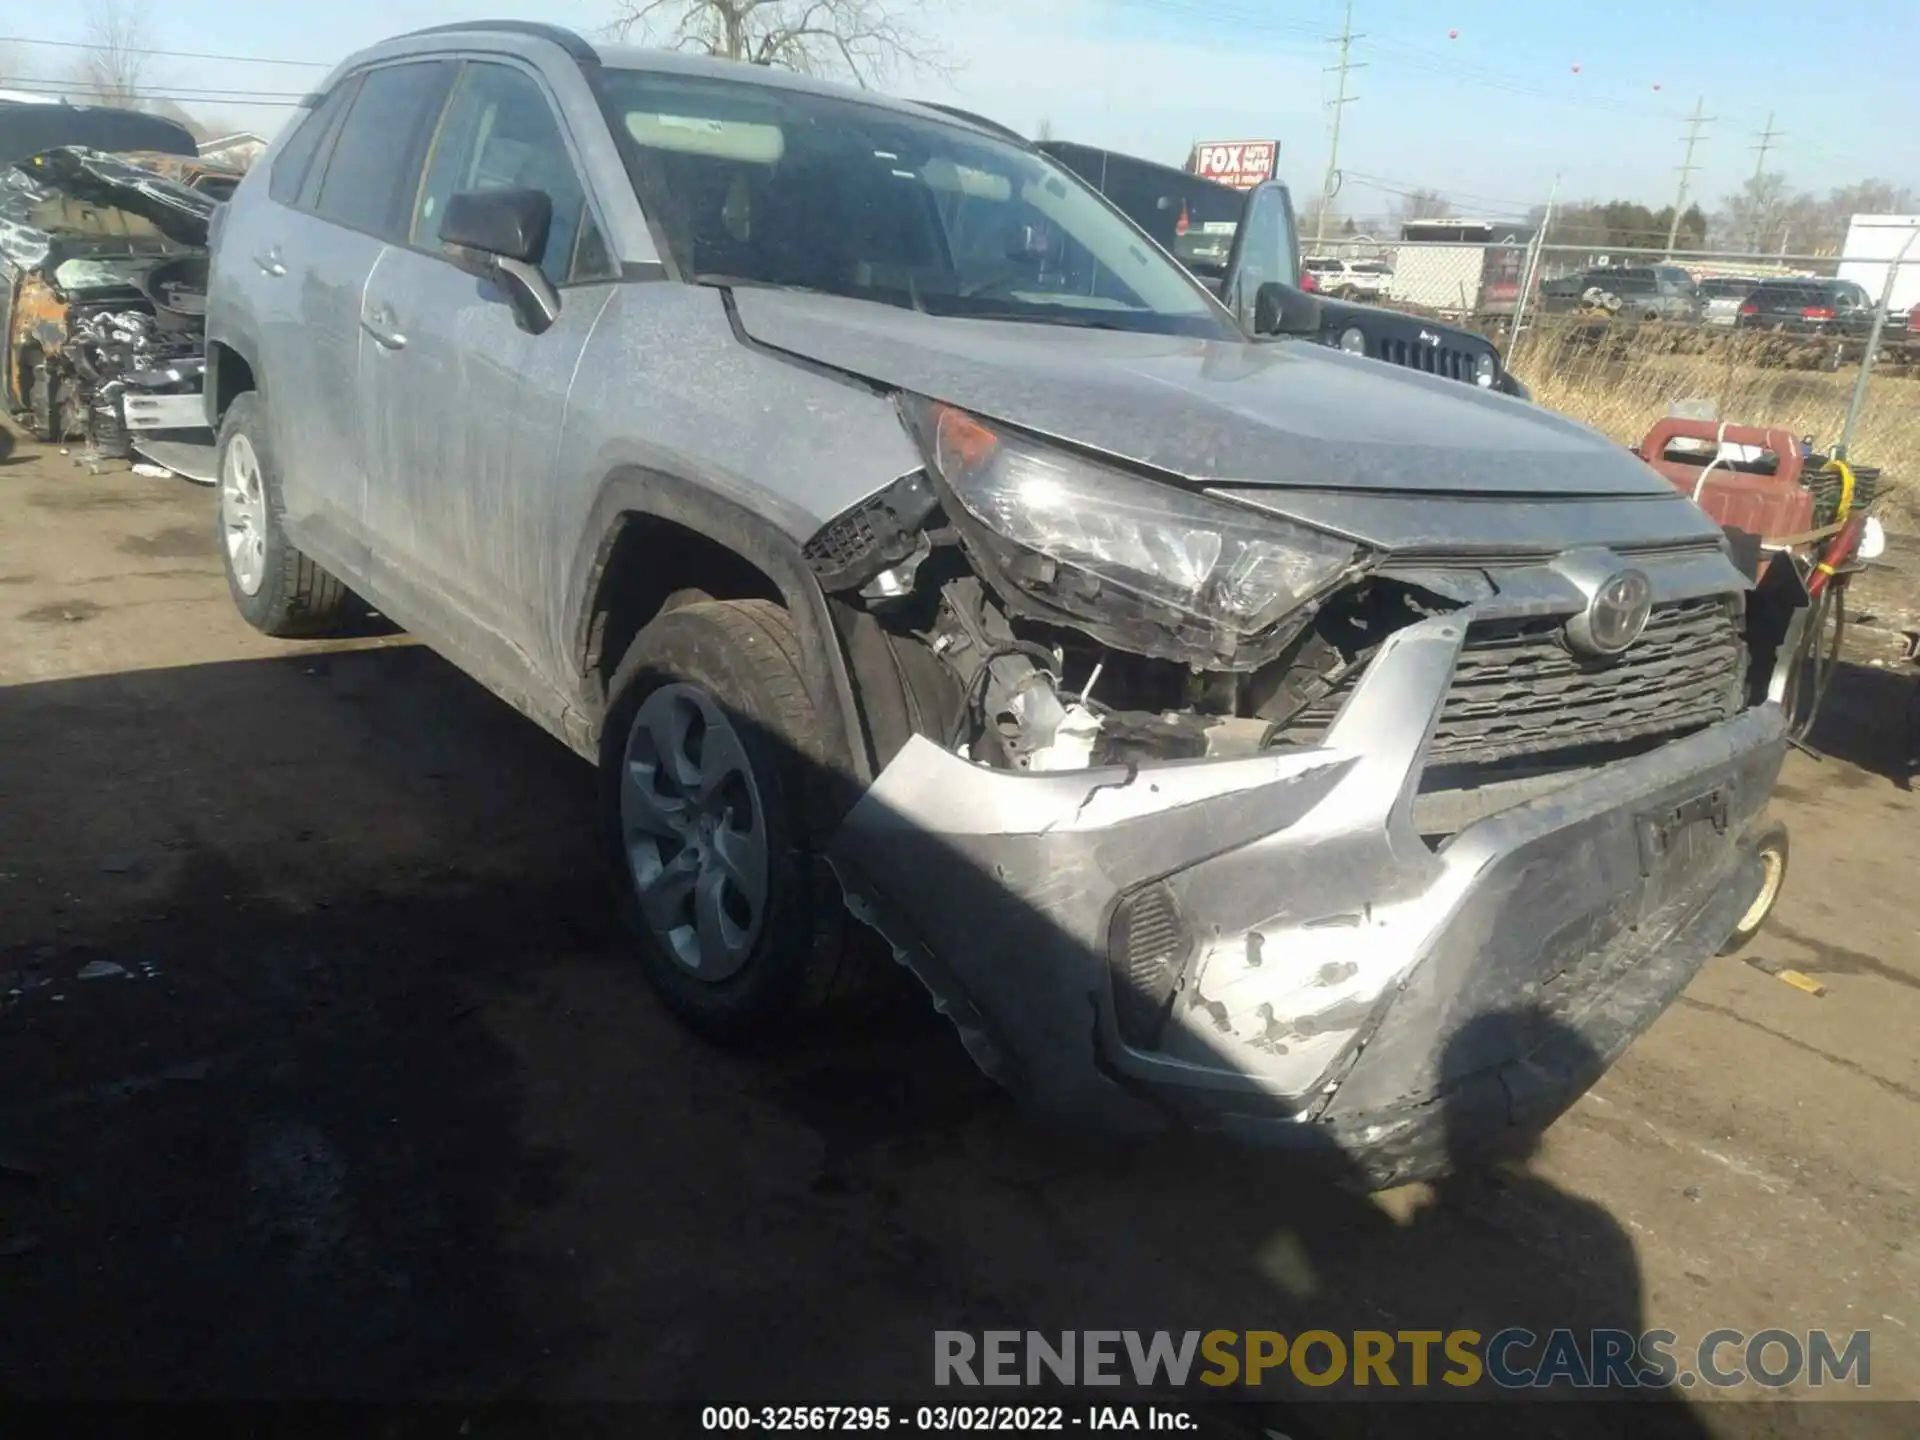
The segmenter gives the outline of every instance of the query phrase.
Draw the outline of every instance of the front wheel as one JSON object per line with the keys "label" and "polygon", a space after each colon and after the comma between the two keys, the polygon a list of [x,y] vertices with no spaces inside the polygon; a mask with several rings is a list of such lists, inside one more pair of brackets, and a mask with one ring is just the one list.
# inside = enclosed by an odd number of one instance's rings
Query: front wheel
{"label": "front wheel", "polygon": [[1718,953],[1723,956],[1732,954],[1744,948],[1762,929],[1780,895],[1788,868],[1789,850],[1788,831],[1783,823],[1773,822],[1764,827],[1753,836],[1749,844],[1759,858],[1762,866],[1762,882],[1758,893]]}
{"label": "front wheel", "polygon": [[612,679],[600,750],[602,825],[620,906],[648,981],[683,1021],[710,1038],[730,1042],[759,1041],[787,1033],[794,1021],[874,992],[871,948],[850,943],[837,885],[816,856],[831,823],[822,729],[804,682],[797,637],[789,613],[768,601],[695,601],[660,614],[637,636]]}

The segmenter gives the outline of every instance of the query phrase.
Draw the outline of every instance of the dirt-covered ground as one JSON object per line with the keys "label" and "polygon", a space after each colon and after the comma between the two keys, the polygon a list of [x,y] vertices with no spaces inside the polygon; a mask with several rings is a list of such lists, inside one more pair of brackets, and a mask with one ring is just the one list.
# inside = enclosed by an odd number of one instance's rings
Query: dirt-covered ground
{"label": "dirt-covered ground", "polygon": [[[0,1395],[872,1401],[925,1390],[934,1329],[1665,1327],[1691,1342],[1713,1328],[1872,1330],[1872,1394],[1920,1399],[1920,943],[1920,800],[1902,782],[1911,675],[1897,666],[1846,676],[1822,739],[1832,758],[1790,757],[1776,810],[1792,824],[1793,874],[1760,958],[1825,985],[1818,998],[1735,958],[1717,960],[1519,1170],[1423,1191],[1358,1201],[1274,1163],[1191,1142],[1102,1147],[1035,1131],[978,1079],[942,1025],[911,1004],[874,1030],[759,1059],[711,1051],[668,1019],[621,953],[590,854],[591,773],[557,745],[404,635],[319,646],[267,642],[233,614],[213,546],[210,491],[124,472],[95,476],[31,448],[0,470]],[[1682,1427],[1699,1433],[1908,1434],[1911,1408],[1703,1406],[1695,1389]],[[1285,1433],[1343,1428],[1303,1407]]]}

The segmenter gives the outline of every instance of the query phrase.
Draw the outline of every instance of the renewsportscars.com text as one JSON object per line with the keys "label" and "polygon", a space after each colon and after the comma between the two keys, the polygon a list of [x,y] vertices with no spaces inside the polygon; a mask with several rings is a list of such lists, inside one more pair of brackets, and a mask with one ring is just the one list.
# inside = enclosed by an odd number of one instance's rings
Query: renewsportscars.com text
{"label": "renewsportscars.com text", "polygon": [[935,1331],[934,1383],[943,1387],[1031,1386],[1049,1382],[1077,1386],[1258,1387],[1266,1383],[1420,1389],[1428,1387],[1527,1389],[1566,1387],[1580,1389],[1716,1388],[1846,1385],[1863,1389],[1871,1384],[1871,1333],[1861,1332],[1713,1329],[1688,1346],[1669,1330],[1555,1329],[1543,1334],[1515,1326],[1486,1335],[1474,1330],[1280,1331]]}

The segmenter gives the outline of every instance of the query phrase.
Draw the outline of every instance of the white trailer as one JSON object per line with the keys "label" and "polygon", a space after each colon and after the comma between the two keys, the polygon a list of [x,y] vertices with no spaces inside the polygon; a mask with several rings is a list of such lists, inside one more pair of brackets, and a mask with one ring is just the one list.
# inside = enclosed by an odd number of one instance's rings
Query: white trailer
{"label": "white trailer", "polygon": [[[1920,228],[1920,215],[1854,215],[1851,219],[1836,277],[1860,284],[1877,303],[1885,285],[1888,267]],[[1920,301],[1920,239],[1914,239],[1895,277],[1890,302],[1893,315],[1903,315]]]}

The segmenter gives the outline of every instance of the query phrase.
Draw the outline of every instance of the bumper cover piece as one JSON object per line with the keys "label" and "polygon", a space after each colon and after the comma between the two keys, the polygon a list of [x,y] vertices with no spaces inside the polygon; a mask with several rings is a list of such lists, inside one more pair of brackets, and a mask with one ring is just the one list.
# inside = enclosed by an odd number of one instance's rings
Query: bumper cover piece
{"label": "bumper cover piece", "polygon": [[[1766,802],[1785,750],[1781,712],[1766,705],[1472,823],[1435,851],[1418,837],[1411,814],[1422,766],[1465,632],[1459,617],[1441,616],[1391,636],[1320,743],[1239,759],[1021,776],[974,766],[917,737],[900,752],[846,819],[830,850],[857,913],[881,930],[953,1019],[978,1062],[1045,1113],[1115,1129],[1159,1128],[1173,1122],[1363,1158],[1377,1182],[1431,1172],[1478,1136],[1547,1123],[1656,1017],[1722,942],[1758,886],[1758,866],[1741,839]],[[1108,950],[1116,906],[1148,885],[1164,886],[1189,933],[1170,1007],[1152,1040],[1123,1041]]]}

